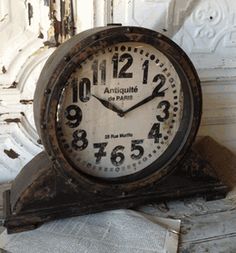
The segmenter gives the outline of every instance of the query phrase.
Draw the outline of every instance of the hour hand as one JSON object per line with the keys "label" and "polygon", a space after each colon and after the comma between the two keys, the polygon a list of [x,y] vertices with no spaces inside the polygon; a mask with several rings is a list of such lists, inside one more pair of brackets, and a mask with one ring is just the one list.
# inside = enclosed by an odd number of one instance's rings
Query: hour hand
{"label": "hour hand", "polygon": [[110,110],[114,111],[115,112],[121,117],[125,116],[124,115],[124,112],[123,111],[119,109],[114,105],[108,101],[98,97],[94,95],[91,96],[95,97],[99,102],[100,100],[101,104]]}

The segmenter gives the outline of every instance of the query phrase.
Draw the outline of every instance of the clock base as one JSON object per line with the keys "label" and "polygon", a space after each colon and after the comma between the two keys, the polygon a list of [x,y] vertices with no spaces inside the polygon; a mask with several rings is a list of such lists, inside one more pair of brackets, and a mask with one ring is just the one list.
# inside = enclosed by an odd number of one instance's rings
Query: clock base
{"label": "clock base", "polygon": [[220,181],[217,177],[214,170],[207,161],[194,151],[190,150],[185,159],[174,172],[156,184],[139,190],[134,194],[128,194],[124,196],[107,197],[89,193],[71,186],[61,173],[54,169],[45,152],[41,153],[25,166],[22,171],[13,183],[12,188],[4,193],[4,212],[5,220],[4,225],[9,233],[19,232],[36,228],[45,222],[56,219],[93,213],[107,210],[125,208],[131,208],[150,203],[154,203],[181,198],[197,196],[201,196],[208,200],[224,198],[230,189]]}

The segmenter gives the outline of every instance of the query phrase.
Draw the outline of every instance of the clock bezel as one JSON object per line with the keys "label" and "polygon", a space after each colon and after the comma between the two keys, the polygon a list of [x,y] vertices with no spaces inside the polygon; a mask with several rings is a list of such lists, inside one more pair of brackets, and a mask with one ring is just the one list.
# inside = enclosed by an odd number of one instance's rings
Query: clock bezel
{"label": "clock bezel", "polygon": [[[39,80],[35,94],[34,112],[36,125],[46,151],[57,169],[71,177],[82,187],[88,191],[111,195],[115,192],[117,193],[133,191],[159,181],[172,172],[178,163],[184,156],[193,142],[200,123],[201,113],[201,93],[200,82],[196,70],[187,56],[175,43],[166,37],[154,31],[143,28],[135,27],[105,27],[90,30],[74,37],[69,41],[65,43],[49,59],[43,70]],[[81,171],[75,170],[68,161],[60,148],[58,141],[56,129],[56,122],[57,104],[65,82],[73,71],[73,68],[83,61],[98,50],[121,42],[140,42],[150,44],[162,52],[171,62],[174,66],[185,88],[189,90],[190,100],[190,110],[192,110],[192,118],[186,128],[186,133],[180,141],[180,148],[177,148],[169,162],[165,162],[157,171],[152,164],[147,167],[154,167],[148,173],[144,171],[138,172],[130,176],[119,177],[118,179],[106,180],[89,176]],[[153,163],[157,163],[158,159]],[[40,95],[44,97],[39,98]]]}

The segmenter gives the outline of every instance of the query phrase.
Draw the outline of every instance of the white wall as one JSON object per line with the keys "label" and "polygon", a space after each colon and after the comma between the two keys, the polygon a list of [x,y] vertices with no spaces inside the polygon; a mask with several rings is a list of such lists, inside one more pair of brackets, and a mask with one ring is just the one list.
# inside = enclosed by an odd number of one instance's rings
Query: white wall
{"label": "white wall", "polygon": [[[113,22],[128,25],[142,26],[156,30],[170,37],[182,47],[193,61],[201,78],[204,102],[203,117],[199,135],[210,135],[228,147],[236,153],[236,0],[230,0],[90,0],[72,0],[74,10],[75,22],[77,33],[91,27]],[[43,148],[37,143],[38,138],[34,126],[32,110],[32,102],[34,89],[41,69],[45,61],[54,49],[44,45],[53,35],[52,22],[49,18],[49,0],[0,0],[0,33],[1,37],[0,48],[0,182],[13,179],[22,167],[36,154]],[[29,21],[29,6],[33,7],[33,16]],[[56,5],[61,1],[56,0]],[[67,4],[70,0],[64,0]]]}

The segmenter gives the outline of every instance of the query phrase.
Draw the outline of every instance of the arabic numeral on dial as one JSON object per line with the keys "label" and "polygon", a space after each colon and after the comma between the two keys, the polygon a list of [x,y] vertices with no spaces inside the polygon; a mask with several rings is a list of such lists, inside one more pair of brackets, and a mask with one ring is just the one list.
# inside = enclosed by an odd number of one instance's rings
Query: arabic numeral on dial
{"label": "arabic numeral on dial", "polygon": [[159,139],[162,138],[162,134],[160,132],[160,123],[154,123],[148,135],[148,139],[154,139],[154,143],[159,143]]}
{"label": "arabic numeral on dial", "polygon": [[125,147],[123,146],[116,146],[113,150],[111,154],[111,163],[115,166],[119,166],[124,163],[125,158],[124,154],[121,152],[119,151],[123,151]]}
{"label": "arabic numeral on dial", "polygon": [[88,102],[91,96],[91,83],[89,79],[87,78],[82,78],[79,84],[79,97],[82,102]]}
{"label": "arabic numeral on dial", "polygon": [[101,84],[104,85],[106,84],[106,60],[103,60],[100,65],[99,68],[99,69],[101,72]]}
{"label": "arabic numeral on dial", "polygon": [[82,118],[82,112],[80,108],[76,105],[69,105],[65,110],[65,117],[69,120],[66,123],[69,127],[74,128],[79,126],[81,122]]}
{"label": "arabic numeral on dial", "polygon": [[144,152],[144,148],[140,145],[138,145],[143,143],[143,140],[132,140],[131,143],[131,151],[135,151],[133,152],[135,153],[131,154],[131,158],[135,160],[137,160],[141,158],[143,156]]}
{"label": "arabic numeral on dial", "polygon": [[101,84],[104,85],[105,85],[106,79],[106,60],[103,60],[99,65],[98,67],[98,60],[95,60],[92,65],[93,77],[93,85],[97,85],[98,84],[99,72],[100,69],[101,75],[100,73],[101,77]]}
{"label": "arabic numeral on dial", "polygon": [[145,60],[142,66],[143,74],[143,84],[147,84],[148,80],[148,76],[149,64],[149,60]]}
{"label": "arabic numeral on dial", "polygon": [[162,109],[162,115],[157,115],[156,117],[159,122],[163,122],[169,118],[169,111],[170,105],[169,101],[168,101],[164,100],[166,101],[162,101],[158,104],[157,108],[160,109]]}
{"label": "arabic numeral on dial", "polygon": [[125,65],[121,68],[120,72],[118,77],[121,78],[131,78],[133,77],[133,73],[129,72],[125,72],[129,69],[133,62],[133,59],[131,55],[126,53],[120,56],[120,60],[118,61],[122,62],[126,61]]}
{"label": "arabic numeral on dial", "polygon": [[[117,53],[115,53],[112,58],[113,68],[113,78],[131,78],[133,77],[133,73],[131,72],[127,72],[128,70],[131,66],[133,62],[133,58],[130,54],[126,53],[122,54],[119,58],[119,54]],[[119,62],[125,62],[126,60],[126,62],[120,70],[118,75],[118,72]]]}
{"label": "arabic numeral on dial", "polygon": [[86,131],[84,130],[76,130],[73,134],[72,146],[75,150],[79,150],[80,151],[85,149],[88,145],[88,140],[86,139],[87,135]]}
{"label": "arabic numeral on dial", "polygon": [[112,58],[113,68],[113,78],[117,78],[118,74],[118,53],[115,53]]}
{"label": "arabic numeral on dial", "polygon": [[93,77],[93,85],[97,85],[98,83],[98,60],[95,60],[92,65]]}
{"label": "arabic numeral on dial", "polygon": [[99,163],[100,162],[102,157],[105,157],[107,153],[105,152],[104,151],[108,143],[106,142],[102,143],[94,143],[93,146],[95,149],[98,149],[98,152],[94,153],[94,155],[96,159],[96,163]]}
{"label": "arabic numeral on dial", "polygon": [[156,75],[153,79],[153,82],[158,83],[156,87],[156,89],[158,92],[159,97],[161,97],[165,96],[165,90],[161,91],[160,91],[163,87],[165,85],[166,79],[164,75],[160,74]]}

